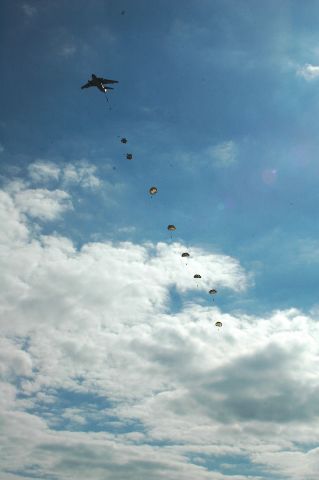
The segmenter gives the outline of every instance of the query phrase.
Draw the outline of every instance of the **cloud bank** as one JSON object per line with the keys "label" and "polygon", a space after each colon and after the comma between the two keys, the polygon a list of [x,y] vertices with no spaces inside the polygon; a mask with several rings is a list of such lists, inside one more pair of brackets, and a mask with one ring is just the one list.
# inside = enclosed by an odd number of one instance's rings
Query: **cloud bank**
{"label": "cloud bank", "polygon": [[[213,286],[226,295],[229,290],[238,293],[249,287],[249,276],[234,258],[193,247],[187,266],[179,255],[186,247],[176,242],[171,244],[91,242],[77,249],[68,237],[57,235],[44,235],[39,228],[31,227],[30,219],[52,220],[49,214],[41,215],[30,192],[18,183],[0,192],[1,286],[0,297],[2,334],[0,348],[2,446],[3,452],[0,470],[7,479],[45,478],[68,479],[93,477],[97,479],[178,479],[241,480],[271,478],[315,480],[318,469],[318,363],[318,318],[293,309],[269,313],[267,318],[224,312],[209,301],[199,304],[195,299]],[[40,187],[42,205],[51,213],[52,191]],[[58,205],[66,199],[72,201],[71,192],[62,189],[55,199]],[[53,178],[52,169],[33,170],[39,178]],[[199,272],[203,276],[197,287],[192,275]],[[218,320],[223,321],[223,330],[217,331],[213,325]],[[179,296],[181,306],[174,305],[173,292]],[[236,471],[244,465],[247,474],[237,475]]]}

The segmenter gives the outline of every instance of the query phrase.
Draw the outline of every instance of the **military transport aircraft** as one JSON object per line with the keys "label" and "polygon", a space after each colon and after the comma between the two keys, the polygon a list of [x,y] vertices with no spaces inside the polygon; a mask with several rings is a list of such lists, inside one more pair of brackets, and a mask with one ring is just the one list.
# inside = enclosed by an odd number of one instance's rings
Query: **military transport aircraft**
{"label": "military transport aircraft", "polygon": [[113,84],[118,83],[118,81],[109,79],[101,78],[103,77],[98,77],[94,74],[92,74],[91,78],[86,84],[81,87],[81,89],[92,87],[96,87],[105,94],[109,89],[113,88],[105,85],[109,84]]}

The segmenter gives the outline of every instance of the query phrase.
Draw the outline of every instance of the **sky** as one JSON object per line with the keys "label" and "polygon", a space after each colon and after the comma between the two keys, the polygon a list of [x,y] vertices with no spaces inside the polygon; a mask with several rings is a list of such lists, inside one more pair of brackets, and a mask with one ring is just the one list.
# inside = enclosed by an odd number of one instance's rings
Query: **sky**
{"label": "sky", "polygon": [[[317,480],[319,468],[319,305],[318,298],[319,236],[318,212],[319,150],[319,2],[308,0],[306,8],[300,1],[206,0],[102,0],[38,1],[2,0],[0,8],[0,265],[0,480],[194,480]],[[119,81],[106,97],[97,88],[81,89],[93,73]],[[156,185],[158,193],[151,198],[149,188]],[[172,234],[166,228],[171,223],[177,227]],[[207,292],[214,287],[218,293],[212,296]]]}

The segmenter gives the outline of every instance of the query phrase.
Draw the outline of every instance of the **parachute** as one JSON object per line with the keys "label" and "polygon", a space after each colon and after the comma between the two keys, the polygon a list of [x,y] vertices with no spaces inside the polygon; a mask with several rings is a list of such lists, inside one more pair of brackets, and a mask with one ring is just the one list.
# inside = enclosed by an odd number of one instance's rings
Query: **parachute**
{"label": "parachute", "polygon": [[126,144],[127,143],[127,139],[124,137],[122,138],[121,139],[121,143]]}
{"label": "parachute", "polygon": [[132,160],[133,156],[131,153],[127,153],[126,155],[126,159],[128,160]]}
{"label": "parachute", "polygon": [[149,191],[150,195],[155,195],[158,191],[157,187],[154,186],[150,188]]}
{"label": "parachute", "polygon": [[197,278],[202,278],[201,275],[197,274],[196,275],[195,273],[194,278],[199,279]]}
{"label": "parachute", "polygon": [[221,321],[217,321],[215,324],[215,326],[219,328],[222,327],[222,322]]}
{"label": "parachute", "polygon": [[[208,293],[213,296],[213,295],[217,294],[217,290],[213,288],[214,289],[209,290],[209,292]],[[214,302],[214,297],[213,300]]]}
{"label": "parachute", "polygon": [[187,260],[190,256],[191,255],[187,252],[183,252],[181,255],[182,258],[186,258],[186,262],[185,264],[187,267]]}

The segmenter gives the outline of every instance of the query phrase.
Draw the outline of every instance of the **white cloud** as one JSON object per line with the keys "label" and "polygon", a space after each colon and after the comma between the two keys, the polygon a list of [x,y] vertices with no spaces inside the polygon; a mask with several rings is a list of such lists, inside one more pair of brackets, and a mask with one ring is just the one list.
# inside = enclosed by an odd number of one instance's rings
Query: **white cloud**
{"label": "white cloud", "polygon": [[51,191],[46,189],[24,189],[15,193],[14,197],[14,201],[17,206],[19,211],[36,218],[43,220],[54,220],[67,210],[72,209],[72,205],[70,196],[67,192],[60,190],[55,190]]}
{"label": "white cloud", "polygon": [[33,182],[40,183],[45,183],[52,180],[58,180],[60,175],[60,168],[56,163],[45,161],[39,160],[30,164],[28,168],[28,172],[30,177]]}
{"label": "white cloud", "polygon": [[21,350],[21,345],[15,344],[10,342],[4,338],[0,338],[0,377],[3,379],[10,379],[11,377],[15,378],[17,376],[31,376],[32,372],[32,362],[30,357],[25,351]]}
{"label": "white cloud", "polygon": [[[70,463],[77,464],[76,470],[79,478],[85,478],[89,467],[97,478],[107,478],[105,472],[113,479],[115,472],[121,472],[121,478],[131,471],[131,478],[143,478],[151,472],[152,478],[194,478],[213,478],[202,468],[192,464],[184,471],[185,456],[178,452],[159,452],[155,447],[134,445],[145,437],[134,432],[120,440],[110,434],[57,433],[52,429],[61,419],[78,428],[85,426],[90,418],[107,428],[108,423],[103,420],[105,413],[95,409],[67,408],[55,415],[54,391],[61,388],[119,400],[140,402],[152,392],[165,390],[168,379],[156,359],[145,360],[139,345],[147,352],[157,336],[163,341],[172,335],[189,341],[184,317],[176,318],[176,331],[170,327],[171,319],[166,313],[169,286],[174,285],[182,292],[196,288],[192,281],[185,285],[190,273],[180,259],[181,245],[175,244],[171,247],[164,244],[139,246],[127,242],[119,245],[96,243],[86,245],[78,252],[66,238],[43,236],[30,242],[26,237],[24,245],[10,254],[11,244],[4,239],[8,254],[1,261],[1,316],[5,321],[7,336],[4,340],[3,358],[7,363],[3,373],[8,381],[14,376],[22,378],[20,391],[30,398],[25,400],[11,398],[5,418],[6,448],[18,458],[14,468],[31,472],[30,457],[40,476],[53,468],[61,475],[67,475]],[[209,264],[214,274],[214,280],[221,285],[236,288],[238,279],[243,286],[246,278],[238,263],[229,257],[210,256],[198,250],[197,266],[206,269]],[[7,454],[1,470],[10,469],[13,459],[12,454]],[[42,418],[37,414],[27,414],[26,408],[45,409]],[[13,339],[17,335],[28,340],[24,350]],[[26,441],[32,427],[36,433],[26,448]],[[88,453],[85,466],[78,453],[84,450]],[[10,190],[13,198],[20,189],[17,185]],[[129,425],[132,420],[125,418],[117,424]],[[105,441],[112,455],[105,457]],[[7,203],[10,207],[7,214],[12,216],[13,203]],[[15,205],[17,219],[20,205]],[[78,383],[78,377],[83,379],[82,385]],[[154,458],[150,461],[145,459],[150,455]],[[119,375],[123,375],[122,381],[118,382]],[[153,317],[154,325],[148,320]]]}
{"label": "white cloud", "polygon": [[29,235],[27,227],[22,220],[20,213],[15,206],[12,197],[7,193],[3,191],[0,191],[0,223],[2,227],[0,230],[0,242],[3,247],[7,247],[18,244],[27,240]]}
{"label": "white cloud", "polygon": [[[315,311],[310,317],[294,309],[270,313],[267,318],[224,312],[209,301],[199,306],[194,300],[194,291],[203,294],[212,286],[217,286],[220,295],[227,295],[227,288],[239,294],[249,283],[249,278],[236,259],[193,247],[187,267],[179,255],[186,248],[178,243],[134,245],[131,241],[118,244],[92,242],[77,250],[68,238],[47,235],[35,236],[29,231],[16,195],[24,190],[23,184],[18,182],[0,195],[0,237],[1,241],[0,292],[1,345],[0,370],[2,377],[0,408],[3,438],[0,471],[7,478],[19,471],[42,478],[54,472],[58,479],[75,476],[81,480],[93,475],[97,480],[118,479],[246,480],[265,478],[254,473],[254,464],[266,475],[285,475],[294,480],[315,480],[317,476],[317,452],[314,447],[307,453],[302,445],[319,442],[318,372],[319,364],[319,324]],[[219,462],[225,465],[225,454],[235,464],[243,460],[252,464],[251,476],[220,474]],[[181,306],[174,314],[170,307],[172,286],[180,298]],[[74,397],[71,403],[63,404],[63,391]],[[202,279],[197,288],[192,274],[199,272]],[[213,327],[216,320],[224,322],[220,332]],[[207,471],[206,461],[215,466],[215,471]]]}
{"label": "white cloud", "polygon": [[319,77],[319,66],[317,66],[309,64],[305,64],[304,66],[300,67],[297,71],[297,75],[301,76],[307,80],[310,81],[315,79]]}
{"label": "white cloud", "polygon": [[[70,194],[66,190],[72,186],[79,186],[93,190],[97,189],[104,185],[104,194],[108,195],[122,189],[120,184],[113,185],[108,182],[103,183],[96,175],[97,168],[88,162],[84,161],[62,164],[61,166],[53,162],[39,160],[28,165],[28,176],[26,180],[22,181],[17,178],[7,183],[6,190],[9,196],[3,199],[5,208],[9,208],[8,203],[13,202],[16,207],[15,214],[17,221],[17,228],[21,230],[23,224],[19,223],[19,215],[26,214],[31,217],[49,221],[57,219],[65,212],[73,208]],[[50,189],[44,188],[28,188],[36,184],[50,184],[52,181],[63,188]],[[8,221],[12,221],[11,217]]]}
{"label": "white cloud", "polygon": [[97,175],[97,167],[85,160],[83,160],[76,162],[63,163],[59,164],[48,161],[38,160],[38,161],[31,163],[28,168],[29,177],[33,183],[46,183],[53,180],[60,181],[61,185],[65,187],[68,187],[72,185],[79,185],[84,188],[96,189],[102,186],[102,182]]}
{"label": "white cloud", "polygon": [[85,188],[91,188],[93,189],[101,187],[101,181],[96,175],[97,167],[85,161],[81,161],[79,162],[66,164],[63,170],[63,180],[66,185],[78,184]]}

